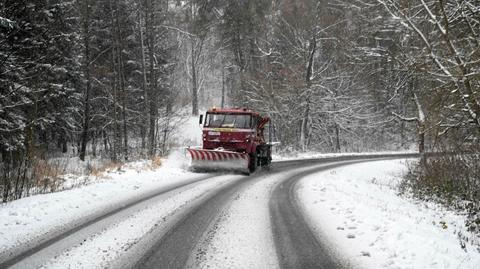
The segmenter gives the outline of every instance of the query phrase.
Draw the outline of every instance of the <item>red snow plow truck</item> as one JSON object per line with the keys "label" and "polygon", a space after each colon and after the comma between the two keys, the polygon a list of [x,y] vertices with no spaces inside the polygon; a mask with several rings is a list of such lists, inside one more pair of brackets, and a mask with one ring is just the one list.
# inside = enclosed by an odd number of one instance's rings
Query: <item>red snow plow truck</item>
{"label": "red snow plow truck", "polygon": [[191,168],[194,170],[225,170],[238,171],[247,174],[254,172],[258,166],[269,166],[271,162],[271,151],[272,145],[266,142],[264,135],[264,130],[266,125],[269,121],[269,117],[263,117],[257,112],[244,108],[227,109],[221,108],[213,108],[207,111],[204,122],[203,115],[200,114],[199,123],[203,125],[202,136],[203,148],[186,148],[191,158]]}

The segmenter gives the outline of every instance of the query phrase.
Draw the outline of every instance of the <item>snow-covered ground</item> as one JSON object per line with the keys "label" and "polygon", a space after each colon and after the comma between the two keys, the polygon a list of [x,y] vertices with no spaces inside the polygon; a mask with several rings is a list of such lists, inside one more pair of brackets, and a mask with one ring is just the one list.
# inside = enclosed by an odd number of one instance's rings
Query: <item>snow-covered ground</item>
{"label": "snow-covered ground", "polygon": [[[398,196],[397,187],[406,168],[405,161],[393,160],[383,160],[346,166],[310,175],[302,179],[296,190],[303,213],[321,240],[328,240],[341,255],[346,257],[355,267],[371,268],[477,268],[480,263],[480,253],[478,249],[478,238],[470,238],[476,241],[462,249],[456,234],[460,232],[465,236],[464,217],[434,204]],[[130,164],[121,172],[110,172],[108,177],[77,188],[61,192],[29,197],[0,206],[0,261],[22,249],[17,247],[49,237],[76,226],[79,220],[86,221],[129,202],[176,184],[191,182],[204,175],[184,170],[185,158],[177,152],[167,159],[160,169],[143,171],[139,169],[143,164]],[[191,268],[275,268],[279,267],[272,235],[268,204],[273,188],[281,181],[309,168],[305,167],[276,174],[265,174],[245,186],[225,208],[198,245],[189,262]],[[83,268],[123,267],[126,255],[135,255],[148,248],[149,241],[144,238],[167,230],[183,212],[183,208],[192,206],[207,197],[208,193],[238,179],[243,180],[243,176],[225,175],[181,188],[128,212],[111,222],[100,225],[101,229],[85,237],[85,241],[74,245],[53,259],[40,261],[47,268]],[[328,157],[333,155],[309,154],[299,158]]]}
{"label": "snow-covered ground", "polygon": [[406,171],[405,161],[394,160],[372,162],[347,166],[308,176],[302,180],[296,191],[304,212],[312,226],[318,233],[320,238],[329,240],[338,250],[349,258],[352,264],[365,268],[480,268],[480,250],[477,246],[468,244],[465,249],[461,248],[456,235],[460,232],[465,234],[464,217],[434,204],[414,200],[398,196],[396,188],[400,181],[402,173]]}
{"label": "snow-covered ground", "polygon": [[97,215],[134,200],[174,184],[189,182],[203,175],[185,171],[183,167],[184,162],[182,153],[175,153],[168,158],[160,169],[139,171],[134,164],[130,164],[123,172],[109,172],[104,179],[100,178],[96,181],[84,186],[61,192],[32,196],[8,203],[0,205],[0,260],[8,256],[10,252],[16,251],[15,247],[28,244],[59,233],[78,225],[78,220],[93,218]]}

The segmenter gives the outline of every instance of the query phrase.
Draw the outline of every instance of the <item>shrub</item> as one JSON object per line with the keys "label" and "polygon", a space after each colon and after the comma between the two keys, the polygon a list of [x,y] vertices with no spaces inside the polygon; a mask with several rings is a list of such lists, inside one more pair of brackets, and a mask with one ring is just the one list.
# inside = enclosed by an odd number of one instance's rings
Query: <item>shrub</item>
{"label": "shrub", "polygon": [[49,162],[46,160],[35,157],[30,160],[27,160],[23,158],[18,158],[13,161],[7,162],[3,162],[0,168],[0,188],[2,201],[6,202],[18,199],[32,194],[52,192],[56,191],[63,182],[63,178],[59,177],[65,173],[66,163],[61,161]]}
{"label": "shrub", "polygon": [[458,147],[453,151],[445,151],[449,153],[430,156],[424,164],[419,163],[410,168],[409,172],[404,179],[401,185],[401,192],[406,193],[411,193],[418,199],[433,201],[442,204],[448,208],[467,214],[467,220],[465,224],[468,231],[480,236],[480,151],[480,146],[475,144]]}
{"label": "shrub", "polygon": [[161,157],[157,156],[155,156],[154,158],[153,156],[151,163],[151,167],[152,169],[156,169],[160,167],[161,167],[162,163],[162,161]]}

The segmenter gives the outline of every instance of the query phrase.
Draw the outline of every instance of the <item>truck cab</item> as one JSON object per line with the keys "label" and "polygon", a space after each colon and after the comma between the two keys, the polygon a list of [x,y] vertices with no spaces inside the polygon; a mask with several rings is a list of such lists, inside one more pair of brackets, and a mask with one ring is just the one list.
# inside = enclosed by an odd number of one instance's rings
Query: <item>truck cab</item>
{"label": "truck cab", "polygon": [[258,113],[246,108],[223,109],[217,108],[212,108],[206,112],[204,123],[202,114],[200,117],[200,124],[203,124],[202,136],[203,150],[224,150],[248,154],[253,161],[252,165],[266,165],[270,163],[271,159],[271,146],[267,144],[264,138],[264,128],[270,118],[263,117]]}

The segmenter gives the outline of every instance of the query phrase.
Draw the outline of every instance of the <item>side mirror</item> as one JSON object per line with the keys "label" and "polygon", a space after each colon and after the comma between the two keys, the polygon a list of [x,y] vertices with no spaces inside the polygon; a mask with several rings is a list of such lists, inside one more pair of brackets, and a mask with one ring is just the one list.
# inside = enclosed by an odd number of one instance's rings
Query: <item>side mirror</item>
{"label": "side mirror", "polygon": [[203,115],[202,113],[199,117],[199,123],[200,125],[203,124]]}

